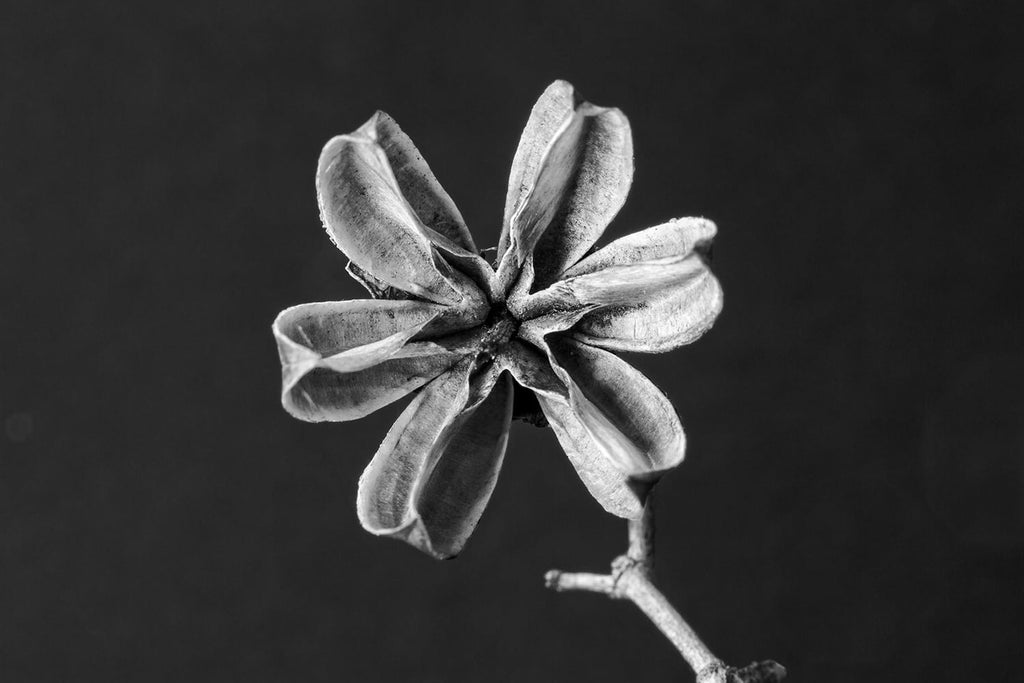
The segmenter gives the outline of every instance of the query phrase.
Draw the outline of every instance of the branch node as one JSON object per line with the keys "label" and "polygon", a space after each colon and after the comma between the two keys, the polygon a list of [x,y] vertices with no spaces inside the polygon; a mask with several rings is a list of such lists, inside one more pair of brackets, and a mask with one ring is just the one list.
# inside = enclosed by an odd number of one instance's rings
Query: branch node
{"label": "branch node", "polygon": [[649,579],[649,568],[646,562],[627,553],[616,557],[611,564],[611,570],[612,588],[611,597],[619,599],[630,599],[627,586],[630,576],[634,574],[643,579]]}
{"label": "branch node", "polygon": [[610,574],[572,573],[550,570],[545,575],[545,586],[558,592],[576,590],[603,593],[612,598],[630,600],[641,610],[673,644],[695,672],[697,683],[779,683],[786,675],[785,668],[771,660],[751,664],[741,669],[728,666],[715,657],[678,612],[655,586],[653,580],[654,548],[654,520],[649,495],[642,516],[629,522],[629,547],[627,552],[613,559]]}

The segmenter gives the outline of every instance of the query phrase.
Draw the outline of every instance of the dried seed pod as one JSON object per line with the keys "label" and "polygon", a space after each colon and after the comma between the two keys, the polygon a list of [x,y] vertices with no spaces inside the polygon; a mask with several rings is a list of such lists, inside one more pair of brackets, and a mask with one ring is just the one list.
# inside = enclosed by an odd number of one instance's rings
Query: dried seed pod
{"label": "dried seed pod", "polygon": [[332,240],[350,260],[348,270],[375,299],[298,305],[282,312],[272,326],[282,360],[282,403],[293,416],[310,421],[357,419],[416,391],[361,477],[357,507],[362,525],[372,533],[400,538],[437,558],[451,557],[460,552],[484,510],[500,471],[512,416],[549,424],[588,490],[606,510],[621,517],[638,518],[651,483],[683,459],[685,439],[678,417],[665,395],[613,351],[663,352],[694,341],[711,326],[722,307],[722,290],[704,259],[716,231],[707,219],[682,218],[623,237],[597,250],[592,248],[624,202],[634,175],[630,126],[620,110],[588,104],[565,81],[555,81],[535,104],[513,161],[501,235],[492,265],[481,256],[462,218],[407,135],[382,111],[353,133],[332,138],[322,152],[316,178],[321,217]]}

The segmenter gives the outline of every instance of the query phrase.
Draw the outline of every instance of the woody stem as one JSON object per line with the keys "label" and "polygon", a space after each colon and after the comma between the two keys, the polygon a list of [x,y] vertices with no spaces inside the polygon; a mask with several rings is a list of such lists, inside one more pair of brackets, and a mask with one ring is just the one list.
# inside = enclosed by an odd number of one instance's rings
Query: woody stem
{"label": "woody stem", "polygon": [[654,546],[654,519],[651,495],[649,495],[640,518],[628,521],[629,545],[627,552],[613,560],[610,574],[570,573],[552,570],[545,575],[546,586],[557,591],[581,590],[602,593],[612,598],[629,600],[639,608],[672,643],[695,672],[698,683],[755,683],[781,681],[785,674],[785,668],[772,661],[756,663],[742,669],[727,666],[714,655],[653,582]]}

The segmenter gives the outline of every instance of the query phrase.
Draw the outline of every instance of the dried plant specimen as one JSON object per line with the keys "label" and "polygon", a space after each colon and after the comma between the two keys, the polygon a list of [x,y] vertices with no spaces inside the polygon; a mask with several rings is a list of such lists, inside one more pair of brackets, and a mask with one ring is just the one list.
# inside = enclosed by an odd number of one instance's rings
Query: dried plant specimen
{"label": "dried plant specimen", "polygon": [[[331,139],[321,153],[316,179],[321,218],[330,238],[349,259],[348,271],[371,293],[372,299],[304,304],[284,310],[273,324],[283,369],[282,404],[291,415],[310,422],[355,420],[406,396],[413,395],[360,478],[357,505],[360,522],[370,533],[402,539],[436,558],[458,555],[480,519],[500,472],[513,416],[549,424],[587,489],[605,510],[643,527],[649,517],[648,494],[660,475],[683,460],[686,437],[670,401],[651,381],[616,355],[617,351],[661,353],[696,340],[711,326],[722,307],[722,289],[704,259],[717,228],[703,218],[678,218],[594,248],[625,200],[634,174],[631,132],[623,112],[582,101],[570,84],[558,80],[546,89],[532,110],[514,157],[495,262],[489,263],[475,243],[457,209],[414,146],[392,118],[380,111],[353,133]],[[553,588],[594,587],[573,583],[572,574],[551,577]],[[618,578],[601,591],[616,595]]]}
{"label": "dried plant specimen", "polygon": [[409,139],[389,116],[379,112],[356,132],[331,139],[321,156],[316,180],[322,220],[334,243],[350,258],[352,271],[378,299],[300,305],[284,311],[273,324],[284,369],[283,404],[292,415],[309,421],[357,419],[418,389],[417,395],[393,427],[361,479],[358,510],[364,526],[373,533],[399,537],[437,557],[449,557],[461,551],[493,489],[505,450],[515,391],[531,391],[585,485],[607,511],[626,518],[639,517],[647,485],[683,458],[685,438],[676,413],[662,392],[612,351],[662,352],[697,339],[711,325],[722,306],[722,290],[700,255],[716,233],[714,224],[704,219],[677,219],[618,240],[593,252],[592,247],[625,200],[634,170],[629,124],[621,112],[578,100],[571,84],[552,83],[535,105],[514,159],[495,269],[483,259],[456,208]]}

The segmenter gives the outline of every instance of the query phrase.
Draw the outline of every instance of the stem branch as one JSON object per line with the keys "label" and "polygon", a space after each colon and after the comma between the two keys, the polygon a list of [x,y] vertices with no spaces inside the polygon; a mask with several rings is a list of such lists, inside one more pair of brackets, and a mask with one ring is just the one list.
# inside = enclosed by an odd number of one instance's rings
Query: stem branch
{"label": "stem branch", "polygon": [[629,521],[629,545],[627,553],[614,559],[610,574],[570,573],[552,570],[545,574],[546,586],[557,591],[579,590],[601,593],[612,598],[630,600],[649,618],[677,649],[695,672],[698,683],[771,683],[781,681],[786,673],[785,668],[773,661],[754,663],[741,669],[728,666],[714,655],[653,582],[654,544],[654,523],[652,501],[649,494],[641,518]]}

